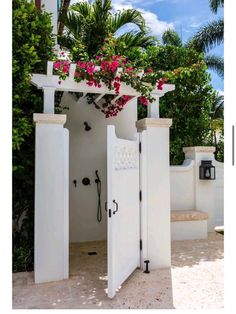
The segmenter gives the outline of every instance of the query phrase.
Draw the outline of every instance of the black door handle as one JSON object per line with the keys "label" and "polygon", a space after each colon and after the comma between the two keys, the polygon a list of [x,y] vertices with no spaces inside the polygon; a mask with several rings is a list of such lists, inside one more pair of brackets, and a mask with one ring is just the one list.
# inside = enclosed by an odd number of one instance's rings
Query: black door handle
{"label": "black door handle", "polygon": [[116,210],[114,211],[113,212],[114,215],[118,210],[118,204],[114,199],[113,202],[116,206]]}

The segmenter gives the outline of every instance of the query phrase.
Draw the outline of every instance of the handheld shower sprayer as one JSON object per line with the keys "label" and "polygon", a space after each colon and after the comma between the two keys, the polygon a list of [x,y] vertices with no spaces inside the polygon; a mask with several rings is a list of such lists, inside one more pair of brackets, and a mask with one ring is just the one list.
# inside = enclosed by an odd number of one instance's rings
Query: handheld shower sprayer
{"label": "handheld shower sprayer", "polygon": [[98,174],[98,170],[96,170],[95,173],[96,177],[95,182],[97,185],[98,202],[97,211],[97,221],[100,222],[101,222],[102,218],[101,203],[101,182],[100,178]]}

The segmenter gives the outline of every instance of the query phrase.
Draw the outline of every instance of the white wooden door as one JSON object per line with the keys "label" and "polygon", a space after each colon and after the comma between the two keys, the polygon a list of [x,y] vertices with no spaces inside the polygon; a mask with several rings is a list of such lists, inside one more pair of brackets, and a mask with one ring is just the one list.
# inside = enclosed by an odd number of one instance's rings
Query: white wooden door
{"label": "white wooden door", "polygon": [[135,141],[120,139],[116,137],[114,126],[110,125],[107,128],[107,191],[107,209],[108,231],[108,237],[107,241],[108,251],[108,297],[113,298],[117,290],[135,269],[140,266],[140,222],[139,199],[139,144],[138,135]]}

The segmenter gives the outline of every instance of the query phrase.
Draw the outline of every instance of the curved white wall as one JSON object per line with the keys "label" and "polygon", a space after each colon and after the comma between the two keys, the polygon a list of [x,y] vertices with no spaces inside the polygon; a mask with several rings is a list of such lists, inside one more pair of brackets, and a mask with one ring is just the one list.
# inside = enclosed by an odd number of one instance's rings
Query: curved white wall
{"label": "curved white wall", "polygon": [[195,203],[194,170],[194,161],[189,159],[184,161],[183,165],[179,166],[170,166],[170,180],[171,202],[171,210],[189,210],[194,209],[195,206],[194,201]]}
{"label": "curved white wall", "polygon": [[[106,198],[107,171],[106,142],[106,126],[112,124],[116,126],[117,136],[121,138],[134,139],[134,135],[137,131],[135,125],[137,118],[137,103],[136,99],[131,100],[126,106],[124,110],[115,118],[105,118],[104,114],[95,108],[94,105],[88,105],[85,99],[78,102],[73,94],[65,93],[62,100],[62,106],[69,107],[65,112],[67,115],[67,122],[65,126],[70,131],[69,158],[70,163],[69,178],[69,182],[70,232],[70,242],[80,242],[106,239],[106,213],[104,209]],[[98,170],[102,185],[101,201],[102,209],[102,222],[97,222],[97,193],[95,181],[95,170]],[[91,181],[91,185],[85,186],[81,183],[84,177],[88,177]],[[90,125],[92,129],[86,132],[83,125],[85,121]],[[73,180],[77,180],[77,187],[74,186]]]}

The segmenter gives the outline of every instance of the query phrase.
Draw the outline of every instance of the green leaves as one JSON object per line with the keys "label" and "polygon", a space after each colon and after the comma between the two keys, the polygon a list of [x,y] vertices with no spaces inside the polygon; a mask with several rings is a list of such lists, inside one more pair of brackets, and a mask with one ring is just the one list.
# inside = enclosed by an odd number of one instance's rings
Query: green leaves
{"label": "green leaves", "polygon": [[[137,64],[145,63],[153,68],[154,72],[164,70],[169,83],[175,84],[175,91],[168,93],[160,99],[160,116],[163,118],[172,118],[173,122],[170,133],[170,164],[179,164],[183,162],[184,156],[182,149],[185,146],[192,146],[207,145],[211,126],[210,115],[212,103],[214,99],[214,92],[210,82],[210,76],[207,72],[206,65],[204,61],[204,55],[186,47],[164,46],[150,47],[144,53],[137,54]],[[147,113],[147,109],[140,105],[138,108],[139,119],[146,117]],[[131,58],[135,58],[135,54],[131,54]]]}
{"label": "green leaves", "polygon": [[125,32],[122,36],[118,36],[120,42],[124,42],[128,48],[135,46],[144,47],[148,45],[156,44],[157,41],[152,37],[147,35],[147,30],[143,16],[139,11],[132,9],[125,10],[115,13],[112,11],[111,0],[96,0],[93,2],[89,2],[85,1],[79,2],[71,6],[67,15],[61,15],[61,21],[66,25],[66,30],[64,34],[60,39],[60,43],[70,49],[77,46],[78,41],[84,45],[90,57],[93,57],[96,52],[102,47],[106,38],[110,35],[115,35],[125,25],[130,24],[135,28],[130,32]]}
{"label": "green leaves", "polygon": [[[38,73],[44,72],[44,63],[52,58],[52,49],[54,44],[54,40],[51,33],[52,29],[50,15],[41,10],[37,10],[33,1],[29,2],[26,0],[13,0],[12,24],[13,40],[13,59],[12,64],[13,86],[13,132],[12,136],[13,140],[12,147],[13,145],[13,270],[18,271],[33,270],[33,237],[34,205],[34,136],[33,113],[42,111],[43,100],[42,93],[30,84],[30,77],[33,72]],[[19,227],[19,222],[24,217],[21,227]]]}

